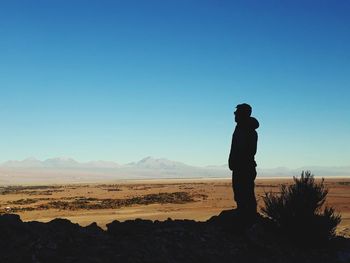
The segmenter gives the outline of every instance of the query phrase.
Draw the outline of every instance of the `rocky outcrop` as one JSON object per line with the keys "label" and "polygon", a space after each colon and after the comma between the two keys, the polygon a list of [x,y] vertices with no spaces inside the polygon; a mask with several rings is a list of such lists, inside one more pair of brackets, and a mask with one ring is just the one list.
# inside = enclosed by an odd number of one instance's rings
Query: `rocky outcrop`
{"label": "rocky outcrop", "polygon": [[349,239],[337,237],[324,247],[301,247],[290,243],[287,238],[280,235],[274,231],[268,219],[259,216],[255,223],[240,219],[235,210],[225,211],[205,222],[198,222],[191,220],[178,220],[154,221],[137,219],[123,222],[114,221],[107,225],[107,231],[103,230],[94,223],[84,228],[65,219],[55,219],[47,223],[35,222],[22,222],[19,216],[14,214],[5,214],[0,217],[0,262],[31,262],[35,263],[58,262],[104,262],[204,262],[350,262],[350,244]]}

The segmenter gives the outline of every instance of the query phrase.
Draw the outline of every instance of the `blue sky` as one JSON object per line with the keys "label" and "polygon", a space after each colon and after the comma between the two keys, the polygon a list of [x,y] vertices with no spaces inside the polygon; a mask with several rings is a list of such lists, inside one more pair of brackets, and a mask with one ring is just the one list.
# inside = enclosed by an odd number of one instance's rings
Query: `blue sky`
{"label": "blue sky", "polygon": [[260,122],[257,160],[260,167],[288,166],[292,168],[315,165],[336,166],[350,165],[350,15],[350,1],[180,1],[64,1],[13,1],[0,2],[0,119],[0,160],[21,159],[32,156],[42,159],[57,156],[69,156],[81,161],[104,159],[124,163],[137,160],[146,156],[163,157],[195,165],[224,164],[227,160],[234,123],[232,114],[237,103],[248,102],[253,106],[253,114]]}

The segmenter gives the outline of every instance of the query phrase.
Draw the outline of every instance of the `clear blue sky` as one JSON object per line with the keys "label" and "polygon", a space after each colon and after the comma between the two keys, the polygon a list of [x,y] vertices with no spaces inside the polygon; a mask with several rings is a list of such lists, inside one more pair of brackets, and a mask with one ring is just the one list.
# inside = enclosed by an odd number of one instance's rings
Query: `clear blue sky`
{"label": "clear blue sky", "polygon": [[137,160],[146,156],[163,157],[195,165],[226,164],[234,124],[232,113],[236,104],[246,101],[253,106],[253,114],[260,122],[257,160],[260,167],[296,167],[312,165],[341,166],[350,164],[350,1],[343,0],[333,1],[192,1],[188,0],[96,1],[51,0],[21,1],[12,0],[0,2],[0,161],[25,158],[31,156],[41,159],[58,156],[69,156],[81,161],[101,159],[124,163]]}

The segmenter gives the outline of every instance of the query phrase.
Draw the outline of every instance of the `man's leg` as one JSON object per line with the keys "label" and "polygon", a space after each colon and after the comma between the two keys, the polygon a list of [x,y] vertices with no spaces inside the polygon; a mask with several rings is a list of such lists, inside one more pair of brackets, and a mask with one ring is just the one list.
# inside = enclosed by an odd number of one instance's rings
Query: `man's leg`
{"label": "man's leg", "polygon": [[254,188],[255,188],[255,184],[254,181],[250,181],[247,185],[247,197],[246,195],[247,203],[247,208],[249,211],[249,213],[251,213],[255,214],[257,211],[257,205]]}
{"label": "man's leg", "polygon": [[254,183],[256,176],[256,169],[255,167],[251,167],[251,169],[249,169],[249,173],[247,177],[248,179],[246,191],[247,209],[249,214],[254,215],[257,213],[257,203],[255,195],[255,183]]}
{"label": "man's leg", "polygon": [[255,167],[250,167],[247,169],[235,171],[232,175],[232,183],[234,194],[234,199],[237,204],[237,208],[242,214],[244,216],[248,217],[256,215],[257,208],[257,204],[255,196],[255,185],[254,181],[256,176],[256,171]]}
{"label": "man's leg", "polygon": [[242,186],[241,177],[239,173],[237,172],[233,172],[232,175],[232,184],[234,199],[237,205],[237,209],[238,211],[242,210],[243,206],[242,197]]}

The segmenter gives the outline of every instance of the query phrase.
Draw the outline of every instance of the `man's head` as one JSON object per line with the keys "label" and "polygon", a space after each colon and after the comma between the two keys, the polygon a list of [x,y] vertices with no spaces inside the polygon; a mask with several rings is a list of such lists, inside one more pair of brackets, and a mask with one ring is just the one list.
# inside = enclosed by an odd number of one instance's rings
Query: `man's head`
{"label": "man's head", "polygon": [[234,112],[235,116],[235,121],[238,123],[243,121],[249,119],[250,115],[251,117],[252,110],[251,106],[248,104],[244,103],[242,104],[238,104],[236,107],[236,111]]}

